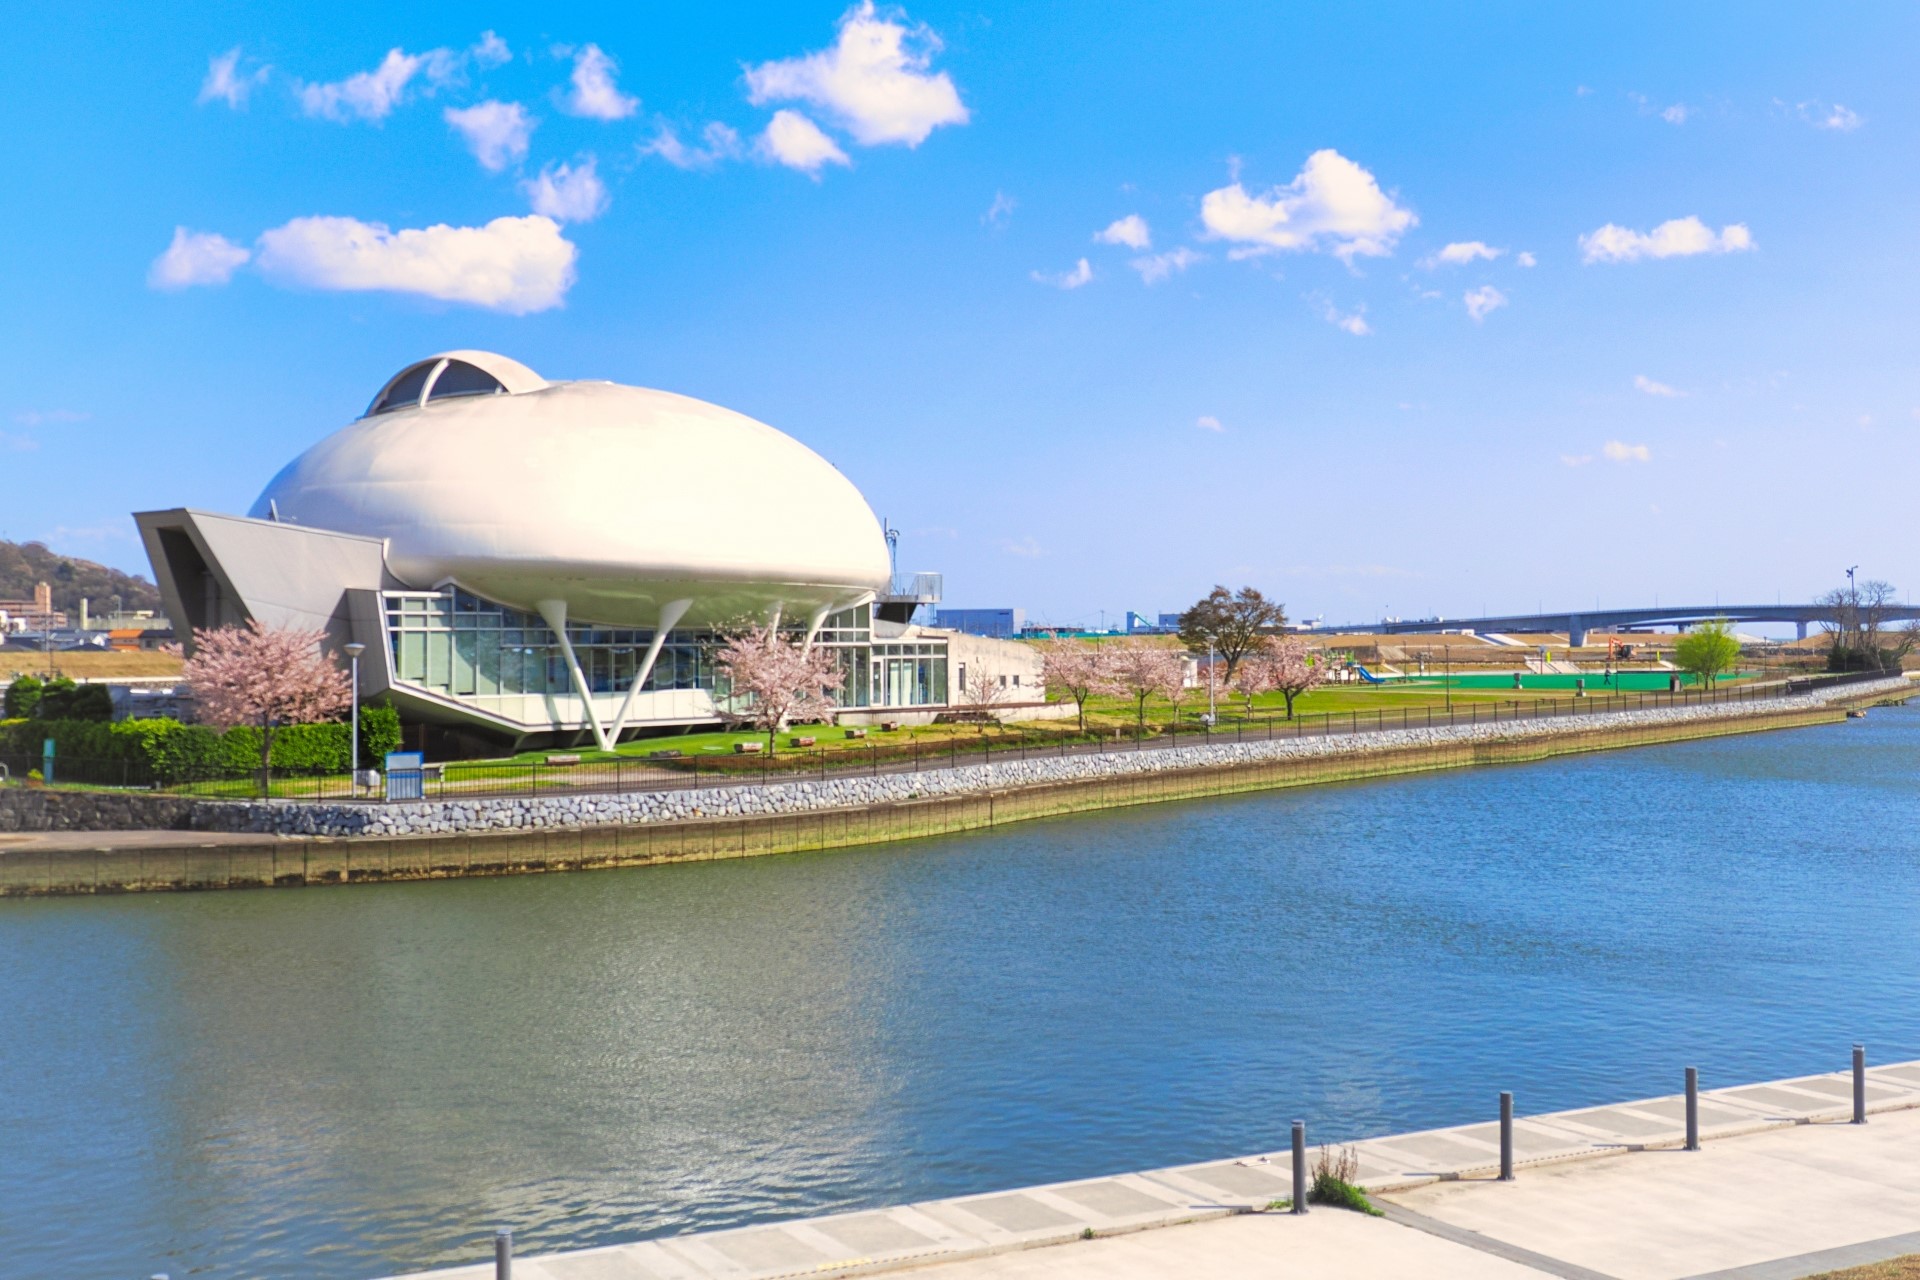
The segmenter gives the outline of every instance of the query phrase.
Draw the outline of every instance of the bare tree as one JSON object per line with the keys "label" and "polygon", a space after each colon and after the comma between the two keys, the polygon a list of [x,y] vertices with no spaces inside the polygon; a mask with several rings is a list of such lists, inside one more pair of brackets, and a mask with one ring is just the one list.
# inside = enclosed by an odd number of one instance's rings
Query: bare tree
{"label": "bare tree", "polygon": [[324,631],[268,627],[253,619],[245,626],[194,630],[195,653],[182,670],[201,720],[224,729],[243,724],[258,726],[261,734],[261,794],[268,793],[273,739],[279,726],[325,720],[348,708],[351,698],[349,676],[323,652]]}
{"label": "bare tree", "polygon": [[1085,710],[1088,699],[1096,694],[1118,691],[1103,647],[1078,639],[1055,638],[1040,642],[1043,681],[1049,689],[1060,689],[1077,704],[1080,733],[1086,732]]}
{"label": "bare tree", "polygon": [[1234,593],[1219,584],[1211,592],[1180,615],[1179,636],[1190,649],[1204,650],[1211,644],[1213,650],[1226,664],[1225,676],[1230,681],[1241,661],[1256,645],[1261,637],[1277,632],[1286,622],[1284,608],[1278,601],[1270,601],[1257,589],[1246,585]]}
{"label": "bare tree", "polygon": [[975,656],[964,665],[964,686],[960,691],[967,705],[981,711],[989,711],[994,705],[1007,701],[1012,692],[1004,682],[1006,678],[989,663]]}
{"label": "bare tree", "polygon": [[1920,635],[1913,628],[1887,629],[1891,613],[1899,602],[1895,586],[1882,580],[1868,580],[1829,592],[1815,601],[1832,614],[1822,625],[1832,636],[1829,654],[1829,668],[1836,670],[1898,668]]}
{"label": "bare tree", "polygon": [[1178,651],[1163,646],[1132,642],[1113,647],[1109,659],[1109,672],[1112,682],[1136,700],[1138,736],[1144,737],[1144,709],[1147,699],[1157,695],[1176,702],[1184,685],[1184,664]]}
{"label": "bare tree", "polygon": [[841,687],[844,677],[837,665],[833,650],[819,645],[808,647],[769,628],[757,625],[723,636],[723,643],[715,657],[716,666],[728,677],[730,692],[725,713],[731,719],[766,732],[769,756],[777,751],[775,736],[791,719],[827,719],[836,707],[830,695]]}

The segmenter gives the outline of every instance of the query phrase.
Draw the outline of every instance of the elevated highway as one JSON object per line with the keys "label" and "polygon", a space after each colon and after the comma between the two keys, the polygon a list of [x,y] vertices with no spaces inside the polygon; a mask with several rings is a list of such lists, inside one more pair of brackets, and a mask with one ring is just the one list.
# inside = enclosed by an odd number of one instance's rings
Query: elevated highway
{"label": "elevated highway", "polygon": [[[1478,633],[1566,633],[1572,646],[1584,645],[1589,630],[1607,631],[1625,627],[1668,626],[1679,628],[1719,618],[1734,623],[1779,622],[1794,623],[1798,637],[1804,640],[1812,624],[1836,621],[1832,608],[1811,602],[1806,604],[1681,606],[1675,605],[1457,618],[1400,619],[1343,626],[1319,626],[1312,633],[1432,634],[1467,631]],[[1920,621],[1920,606],[1896,605],[1885,608],[1884,621]]]}

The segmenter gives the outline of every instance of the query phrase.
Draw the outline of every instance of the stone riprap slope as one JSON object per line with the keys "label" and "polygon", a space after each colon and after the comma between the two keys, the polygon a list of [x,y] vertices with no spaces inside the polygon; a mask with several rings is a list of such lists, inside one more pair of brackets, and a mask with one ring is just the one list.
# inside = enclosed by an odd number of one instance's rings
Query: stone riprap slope
{"label": "stone riprap slope", "polygon": [[1387,730],[1321,738],[1296,738],[1035,758],[896,773],[666,791],[515,797],[458,798],[388,804],[198,801],[191,818],[193,829],[293,836],[390,837],[747,817],[849,808],[1100,778],[1299,759],[1361,755],[1406,748],[1532,740],[1652,726],[1768,717],[1879,696],[1911,687],[1903,677],[1809,693],[1747,702],[1664,708],[1460,726]]}

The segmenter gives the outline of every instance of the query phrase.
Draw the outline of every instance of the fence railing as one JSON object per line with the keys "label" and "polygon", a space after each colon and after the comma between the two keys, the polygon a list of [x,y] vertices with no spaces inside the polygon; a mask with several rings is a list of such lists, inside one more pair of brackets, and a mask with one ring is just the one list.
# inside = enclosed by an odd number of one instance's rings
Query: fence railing
{"label": "fence railing", "polygon": [[[1122,729],[1109,738],[983,734],[977,741],[865,743],[783,749],[771,754],[668,755],[600,761],[459,761],[428,765],[422,788],[426,799],[597,793],[754,785],[914,772],[982,764],[1144,751],[1176,751],[1221,744],[1351,736],[1389,731],[1585,719],[1614,712],[1722,705],[1733,707],[1763,700],[1805,697],[1830,688],[1887,679],[1892,673],[1860,672],[1718,688],[1655,692],[1587,691],[1585,696],[1492,700],[1473,690],[1473,700],[1439,705],[1316,713],[1292,718],[1222,705],[1225,721],[1208,726],[1196,719],[1149,726],[1147,735]],[[207,798],[258,799],[263,793],[259,773],[158,771],[142,761],[56,757],[54,782],[63,787],[152,790]],[[378,802],[379,788],[356,787],[344,772],[275,769],[265,790],[276,799]],[[0,755],[0,764],[17,784],[42,765],[40,756]],[[781,734],[823,736],[834,730],[811,727]]]}

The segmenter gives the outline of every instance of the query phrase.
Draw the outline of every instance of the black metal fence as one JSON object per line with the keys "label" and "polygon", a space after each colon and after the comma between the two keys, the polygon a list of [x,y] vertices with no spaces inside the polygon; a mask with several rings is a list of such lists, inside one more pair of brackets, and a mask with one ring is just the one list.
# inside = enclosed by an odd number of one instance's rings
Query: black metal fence
{"label": "black metal fence", "polygon": [[[1148,726],[1148,733],[1096,739],[1067,733],[1046,739],[1029,733],[989,731],[970,741],[956,736],[940,742],[848,740],[767,754],[667,755],[599,761],[469,761],[427,765],[421,788],[426,799],[597,793],[754,785],[902,773],[1013,761],[1145,751],[1176,751],[1212,745],[1541,721],[1575,721],[1615,712],[1703,706],[1738,706],[1764,700],[1806,697],[1830,688],[1887,679],[1893,673],[1861,672],[1719,688],[1653,692],[1586,691],[1585,696],[1488,700],[1483,697],[1447,704],[1285,716],[1227,708],[1224,722],[1209,726],[1197,720]],[[160,775],[141,761],[55,757],[53,782],[58,786],[150,790],[211,798],[258,799],[263,792],[260,775]],[[283,799],[379,802],[382,787],[356,787],[344,773],[274,770],[266,792]],[[44,763],[39,756],[0,756],[0,765],[16,784]],[[809,727],[779,735],[825,737],[834,729]]]}

